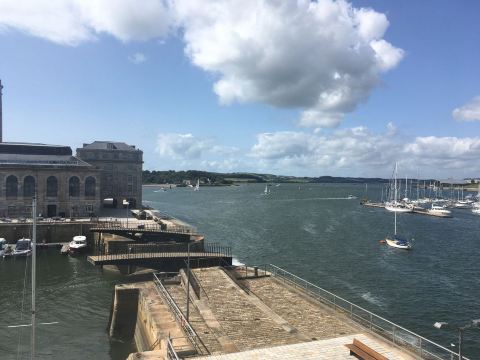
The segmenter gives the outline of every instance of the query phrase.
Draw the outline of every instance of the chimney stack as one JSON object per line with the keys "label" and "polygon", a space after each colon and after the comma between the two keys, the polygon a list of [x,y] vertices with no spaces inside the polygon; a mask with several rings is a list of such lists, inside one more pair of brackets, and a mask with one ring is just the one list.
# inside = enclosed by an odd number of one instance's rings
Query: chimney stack
{"label": "chimney stack", "polygon": [[0,81],[0,143],[3,142],[2,131],[3,133],[3,122],[2,105],[2,91],[3,87],[1,83],[1,78]]}

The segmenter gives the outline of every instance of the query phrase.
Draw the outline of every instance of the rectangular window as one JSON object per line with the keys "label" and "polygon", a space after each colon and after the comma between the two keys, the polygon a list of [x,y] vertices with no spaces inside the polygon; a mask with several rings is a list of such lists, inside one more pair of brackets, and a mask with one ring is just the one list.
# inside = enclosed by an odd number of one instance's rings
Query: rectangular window
{"label": "rectangular window", "polygon": [[16,217],[17,215],[16,211],[16,207],[14,206],[8,206],[7,212],[7,216],[10,217]]}
{"label": "rectangular window", "polygon": [[127,190],[128,194],[132,194],[133,190],[133,185],[129,184],[128,183]]}
{"label": "rectangular window", "polygon": [[[31,217],[33,216],[32,211],[32,206],[25,206],[23,211],[23,215],[26,217]],[[38,214],[37,215],[38,217]]]}
{"label": "rectangular window", "polygon": [[91,204],[87,204],[85,207],[85,209],[87,213],[88,214],[93,213],[93,205]]}

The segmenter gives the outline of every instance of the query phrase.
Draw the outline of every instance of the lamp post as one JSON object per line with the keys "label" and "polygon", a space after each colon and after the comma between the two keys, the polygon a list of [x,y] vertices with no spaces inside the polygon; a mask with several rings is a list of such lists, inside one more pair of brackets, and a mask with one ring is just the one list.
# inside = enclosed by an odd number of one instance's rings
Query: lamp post
{"label": "lamp post", "polygon": [[127,200],[127,205],[126,210],[127,208],[126,217],[127,215],[126,222],[126,227],[128,230],[128,226],[129,210],[129,200]]}
{"label": "lamp post", "polygon": [[458,341],[459,345],[458,356],[459,360],[463,360],[463,334],[466,329],[473,328],[480,328],[480,319],[474,319],[476,320],[471,320],[465,324],[460,326],[461,325],[452,325],[446,322],[436,322],[433,326],[439,329],[446,328],[456,328],[458,331]]}
{"label": "lamp post", "polygon": [[188,322],[189,320],[189,305],[190,299],[189,295],[190,287],[190,242],[188,242],[187,245],[187,299],[186,318]]}

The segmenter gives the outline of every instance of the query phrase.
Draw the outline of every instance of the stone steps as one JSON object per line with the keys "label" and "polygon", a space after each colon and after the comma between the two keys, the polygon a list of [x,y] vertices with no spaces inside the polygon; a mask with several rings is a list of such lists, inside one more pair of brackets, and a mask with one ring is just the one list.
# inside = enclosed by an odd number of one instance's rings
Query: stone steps
{"label": "stone steps", "polygon": [[235,284],[221,268],[206,268],[204,269],[195,269],[194,272],[201,285],[208,295],[208,299],[203,299],[208,305],[216,319],[220,323],[222,331],[235,345],[240,350],[246,350],[256,348],[296,343],[300,341],[297,336],[287,331],[282,326],[249,300],[248,295]]}

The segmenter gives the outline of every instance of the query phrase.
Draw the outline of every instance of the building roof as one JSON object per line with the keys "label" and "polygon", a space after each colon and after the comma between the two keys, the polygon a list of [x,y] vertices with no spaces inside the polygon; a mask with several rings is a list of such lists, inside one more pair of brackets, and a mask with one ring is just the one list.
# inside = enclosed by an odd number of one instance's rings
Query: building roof
{"label": "building roof", "polygon": [[129,145],[123,142],[101,141],[94,141],[94,142],[90,144],[85,144],[84,142],[82,149],[97,150],[111,150],[132,151],[141,151],[137,149],[136,149],[134,145]]}
{"label": "building roof", "polygon": [[72,155],[72,150],[69,146],[55,145],[51,145],[36,143],[0,143],[0,166],[26,166],[30,167],[34,166],[77,167],[91,167],[93,166]]}
{"label": "building roof", "polygon": [[69,146],[55,145],[51,145],[36,143],[28,143],[6,142],[0,142],[0,154],[20,155],[51,155],[72,156],[72,150]]}
{"label": "building roof", "polygon": [[4,166],[13,165],[20,165],[32,167],[33,166],[46,166],[79,167],[91,167],[93,166],[85,162],[74,156],[62,155],[34,155],[12,154],[0,154],[0,167]]}

